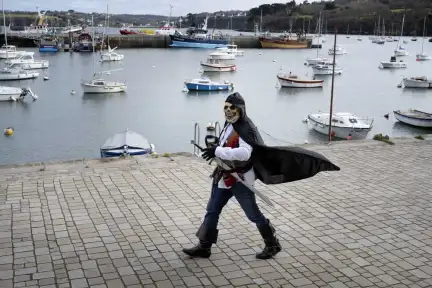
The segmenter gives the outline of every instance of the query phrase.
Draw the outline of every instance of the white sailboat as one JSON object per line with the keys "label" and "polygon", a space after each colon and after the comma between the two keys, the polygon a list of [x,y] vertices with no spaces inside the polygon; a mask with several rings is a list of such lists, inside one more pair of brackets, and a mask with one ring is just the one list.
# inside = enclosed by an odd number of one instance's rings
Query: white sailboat
{"label": "white sailboat", "polygon": [[[344,139],[361,139],[366,137],[368,133],[372,128],[373,121],[370,123],[351,113],[347,112],[333,112],[333,104],[335,67],[335,60],[336,54],[333,54],[333,66],[332,81],[330,105],[330,113],[317,113],[309,114],[307,118],[312,129],[329,137],[329,143],[333,137]],[[334,49],[336,48],[336,43],[337,35],[335,32]]]}
{"label": "white sailboat", "polygon": [[[101,52],[101,61],[105,62],[106,61],[120,61],[124,59],[124,55],[114,52],[117,48],[118,47],[116,47],[112,49],[111,48],[109,44],[109,37],[107,37],[108,52]],[[107,18],[105,27],[108,25],[109,28],[109,23],[108,4],[107,6]],[[104,35],[105,37],[105,32]]]}
{"label": "white sailboat", "polygon": [[35,60],[34,57],[34,52],[24,52],[16,59],[8,60],[4,63],[9,64],[14,64],[22,68],[27,70],[36,69],[41,69],[48,68],[49,66],[49,60]]}
{"label": "white sailboat", "polygon": [[[98,75],[107,74],[115,70],[108,71],[104,71],[97,73],[95,71],[95,65],[94,46],[95,48],[94,41],[94,33],[93,18],[92,14],[92,32],[93,62],[93,79],[89,81],[85,81],[81,83],[82,88],[84,93],[110,93],[125,92],[127,88],[126,83],[122,82],[114,82],[105,80],[100,77],[95,77]],[[121,69],[115,69],[118,70],[123,70]]]}
{"label": "white sailboat", "polygon": [[[11,67],[15,64],[9,64],[11,65],[6,64],[6,65],[7,66],[0,70],[0,81],[14,80],[18,80],[31,79],[36,78],[39,74],[40,73],[36,72],[29,70],[25,70],[21,68],[15,67]],[[7,61],[8,59],[8,52],[7,48],[8,46],[7,41],[6,24],[4,11],[3,0],[2,0],[2,4],[3,24],[5,32],[4,36],[5,38],[6,56]]]}
{"label": "white sailboat", "polygon": [[400,44],[401,39],[403,35],[403,31],[404,25],[405,16],[404,14],[402,21],[401,34],[398,43],[396,47],[396,51],[395,49],[394,54],[396,56],[409,56],[409,52]]}
{"label": "white sailboat", "polygon": [[422,49],[421,53],[417,54],[416,57],[417,61],[420,61],[431,60],[432,57],[424,52],[424,44],[425,34],[426,20],[426,16],[424,19],[423,32],[422,45]]}
{"label": "white sailboat", "polygon": [[[320,63],[320,62],[324,62],[328,60],[327,58],[320,55],[319,52],[320,49],[318,45],[317,47],[317,53],[315,58],[306,58],[306,61],[307,65],[316,65]],[[320,13],[318,24],[318,35],[321,35],[322,30],[321,21],[321,10]]]}

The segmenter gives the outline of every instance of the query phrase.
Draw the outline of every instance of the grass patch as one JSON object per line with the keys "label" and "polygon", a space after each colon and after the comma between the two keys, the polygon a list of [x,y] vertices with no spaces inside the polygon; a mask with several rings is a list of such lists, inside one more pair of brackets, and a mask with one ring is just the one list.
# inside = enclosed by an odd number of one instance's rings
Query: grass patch
{"label": "grass patch", "polygon": [[425,139],[422,135],[418,135],[413,138],[420,140],[425,140]]}
{"label": "grass patch", "polygon": [[380,133],[381,134],[378,134],[374,135],[373,139],[375,140],[384,142],[391,145],[394,145],[394,142],[389,139],[391,138],[387,135],[385,135],[385,136]]}

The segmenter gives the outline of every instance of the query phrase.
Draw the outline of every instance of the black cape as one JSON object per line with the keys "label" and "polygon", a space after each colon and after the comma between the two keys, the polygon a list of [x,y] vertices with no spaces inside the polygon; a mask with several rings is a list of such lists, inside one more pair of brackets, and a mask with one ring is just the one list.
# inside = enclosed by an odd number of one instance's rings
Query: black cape
{"label": "black cape", "polygon": [[[241,116],[239,120],[232,124],[234,129],[245,142],[252,146],[253,150],[251,158],[255,173],[258,179],[265,184],[278,184],[296,181],[312,177],[318,173],[324,171],[338,171],[341,169],[324,156],[313,151],[297,147],[283,146],[266,146],[257,128],[249,117],[247,116],[243,98],[238,93],[234,93],[227,98],[226,102],[229,102],[241,109]],[[230,124],[226,121],[224,127]]]}

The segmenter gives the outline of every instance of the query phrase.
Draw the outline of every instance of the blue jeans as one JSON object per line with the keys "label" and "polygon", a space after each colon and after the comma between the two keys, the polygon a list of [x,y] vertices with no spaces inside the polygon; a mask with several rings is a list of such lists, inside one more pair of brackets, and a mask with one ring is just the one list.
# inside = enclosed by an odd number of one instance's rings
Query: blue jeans
{"label": "blue jeans", "polygon": [[241,183],[236,182],[230,189],[224,189],[218,188],[217,183],[213,185],[211,196],[206,208],[207,212],[204,219],[203,225],[206,229],[211,231],[217,229],[220,214],[223,208],[231,197],[234,196],[250,221],[256,224],[258,228],[268,225],[268,220],[261,212],[256,202],[255,194]]}

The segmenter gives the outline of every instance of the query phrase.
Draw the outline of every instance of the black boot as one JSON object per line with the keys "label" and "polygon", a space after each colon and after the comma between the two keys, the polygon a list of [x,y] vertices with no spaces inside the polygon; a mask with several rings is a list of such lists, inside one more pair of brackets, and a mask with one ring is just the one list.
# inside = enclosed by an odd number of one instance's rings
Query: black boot
{"label": "black boot", "polygon": [[259,259],[267,259],[271,258],[281,251],[281,246],[278,240],[275,235],[275,229],[274,229],[269,220],[268,224],[260,227],[258,227],[259,231],[263,238],[264,239],[265,247],[262,252],[256,254],[256,258]]}
{"label": "black boot", "polygon": [[186,254],[192,257],[205,258],[209,258],[211,254],[211,248],[212,244],[216,243],[217,238],[218,234],[218,230],[217,229],[211,230],[208,229],[202,224],[196,234],[199,240],[199,243],[194,247],[188,249],[184,248],[183,251]]}

